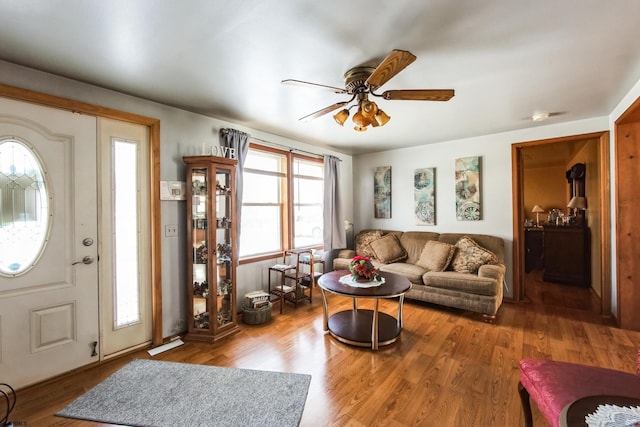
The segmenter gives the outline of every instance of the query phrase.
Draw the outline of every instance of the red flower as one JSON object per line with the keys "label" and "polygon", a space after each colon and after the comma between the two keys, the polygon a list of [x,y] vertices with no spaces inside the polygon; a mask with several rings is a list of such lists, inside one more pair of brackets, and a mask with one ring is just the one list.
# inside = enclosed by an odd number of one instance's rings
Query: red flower
{"label": "red flower", "polygon": [[349,269],[352,275],[355,280],[362,279],[374,280],[379,280],[379,273],[372,263],[370,257],[366,256],[356,256],[350,261]]}

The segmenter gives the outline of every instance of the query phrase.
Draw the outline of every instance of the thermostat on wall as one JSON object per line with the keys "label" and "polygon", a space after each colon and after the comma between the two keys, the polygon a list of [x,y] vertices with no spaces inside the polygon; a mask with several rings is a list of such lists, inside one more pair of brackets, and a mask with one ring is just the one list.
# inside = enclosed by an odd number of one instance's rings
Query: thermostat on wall
{"label": "thermostat on wall", "polygon": [[160,181],[160,200],[186,200],[186,183],[182,181]]}

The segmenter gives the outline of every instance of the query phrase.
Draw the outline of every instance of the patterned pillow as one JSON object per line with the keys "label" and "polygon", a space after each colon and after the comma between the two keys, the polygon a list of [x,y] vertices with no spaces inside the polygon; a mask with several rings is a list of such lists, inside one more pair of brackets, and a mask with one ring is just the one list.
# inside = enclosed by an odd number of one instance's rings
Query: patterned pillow
{"label": "patterned pillow", "polygon": [[381,230],[369,230],[371,231],[361,232],[357,234],[355,244],[356,254],[363,256],[375,257],[375,255],[371,249],[369,245],[371,242],[380,238],[384,235]]}
{"label": "patterned pillow", "polygon": [[415,264],[430,271],[438,271],[436,272],[444,271],[451,261],[455,251],[455,246],[448,243],[435,240],[430,240],[425,245],[421,253],[420,258]]}
{"label": "patterned pillow", "polygon": [[385,264],[397,262],[401,261],[407,258],[408,255],[405,249],[401,245],[396,235],[388,234],[378,239],[373,241],[369,245],[377,260]]}
{"label": "patterned pillow", "polygon": [[497,264],[498,260],[495,254],[488,250],[480,246],[472,239],[468,236],[462,236],[455,245],[456,249],[452,262],[452,269],[457,272],[475,274],[482,265],[489,264]]}

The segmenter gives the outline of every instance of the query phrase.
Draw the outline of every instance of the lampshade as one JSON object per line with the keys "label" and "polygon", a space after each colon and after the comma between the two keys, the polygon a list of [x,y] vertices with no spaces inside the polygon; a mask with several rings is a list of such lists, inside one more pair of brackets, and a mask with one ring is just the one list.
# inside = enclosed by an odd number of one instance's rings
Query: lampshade
{"label": "lampshade", "polygon": [[365,116],[365,115],[360,108],[354,115],[353,114],[352,121],[359,127],[365,127],[369,125],[371,121],[368,117]]}
{"label": "lampshade", "polygon": [[387,115],[384,111],[380,110],[378,110],[378,111],[374,118],[378,125],[383,126],[390,120],[390,116]]}
{"label": "lampshade", "polygon": [[341,127],[349,116],[349,111],[346,109],[342,109],[337,113],[333,116],[335,120]]}
{"label": "lampshade", "polygon": [[586,209],[586,198],[584,197],[578,196],[574,196],[569,202],[567,206],[568,208],[577,209]]}
{"label": "lampshade", "polygon": [[363,101],[360,106],[363,115],[370,120],[372,120],[375,115],[378,111],[377,103],[376,105],[375,102],[367,101]]}
{"label": "lampshade", "polygon": [[354,128],[356,131],[363,132],[367,130],[369,125],[373,127],[384,126],[391,118],[384,111],[380,110],[376,103],[368,99],[366,92],[358,94],[358,103],[352,106],[348,109],[344,109],[340,111],[333,116],[337,123],[342,126],[349,116],[349,109],[358,106],[356,113],[352,115],[352,120],[355,124]]}
{"label": "lampshade", "polygon": [[534,205],[533,209],[532,207],[532,212],[535,213],[540,213],[544,212],[544,209],[538,205]]}

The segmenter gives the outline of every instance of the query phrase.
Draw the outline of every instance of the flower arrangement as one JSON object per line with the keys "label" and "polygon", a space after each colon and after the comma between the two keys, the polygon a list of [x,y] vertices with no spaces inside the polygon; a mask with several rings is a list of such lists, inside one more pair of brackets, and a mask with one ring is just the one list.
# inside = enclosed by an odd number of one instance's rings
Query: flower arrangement
{"label": "flower arrangement", "polygon": [[379,272],[374,266],[371,261],[371,258],[367,256],[355,256],[351,261],[349,265],[349,269],[351,273],[354,280],[358,281],[374,281],[372,280],[380,281],[381,279]]}

